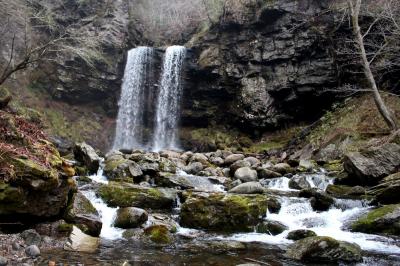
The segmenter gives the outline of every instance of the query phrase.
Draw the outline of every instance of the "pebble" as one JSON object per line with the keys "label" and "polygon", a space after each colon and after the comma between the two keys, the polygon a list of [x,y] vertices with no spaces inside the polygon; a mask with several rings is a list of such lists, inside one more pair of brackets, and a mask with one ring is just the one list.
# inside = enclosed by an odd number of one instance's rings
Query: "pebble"
{"label": "pebble", "polygon": [[0,256],[0,266],[6,266],[8,264],[8,260],[4,257]]}
{"label": "pebble", "polygon": [[25,252],[28,256],[32,257],[36,257],[40,255],[40,249],[35,245],[30,245],[32,246],[28,246],[25,250]]}

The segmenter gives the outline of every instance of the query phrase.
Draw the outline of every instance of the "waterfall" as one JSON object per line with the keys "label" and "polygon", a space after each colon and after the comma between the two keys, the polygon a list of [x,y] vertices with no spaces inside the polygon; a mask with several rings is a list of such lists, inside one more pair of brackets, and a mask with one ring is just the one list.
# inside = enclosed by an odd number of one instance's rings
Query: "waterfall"
{"label": "waterfall", "polygon": [[160,90],[158,95],[156,113],[156,128],[153,141],[153,150],[158,151],[164,149],[171,149],[179,147],[177,138],[180,108],[180,100],[182,93],[181,75],[183,63],[186,55],[186,51],[185,47],[179,46],[172,46],[167,48],[164,60],[163,72],[161,79]]}
{"label": "waterfall", "polygon": [[129,51],[124,77],[119,105],[119,110],[116,129],[116,133],[113,148],[118,149],[126,148],[127,149],[143,146],[143,128],[145,123],[144,119],[145,113],[145,98],[148,91],[146,89],[149,85],[149,79],[151,71],[153,54],[153,49],[148,47],[139,47]]}

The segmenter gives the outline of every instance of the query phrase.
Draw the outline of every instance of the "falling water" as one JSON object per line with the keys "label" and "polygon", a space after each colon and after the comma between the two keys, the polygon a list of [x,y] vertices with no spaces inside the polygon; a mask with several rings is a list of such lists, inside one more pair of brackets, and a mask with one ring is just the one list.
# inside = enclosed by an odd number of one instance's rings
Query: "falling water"
{"label": "falling water", "polygon": [[148,47],[139,47],[128,51],[128,58],[125,70],[120,101],[119,104],[119,110],[117,122],[116,133],[113,148],[118,149],[126,148],[126,149],[143,146],[143,137],[142,133],[144,122],[144,111],[146,88],[149,82],[149,76],[153,54],[153,49]]}
{"label": "falling water", "polygon": [[153,149],[157,151],[164,149],[176,149],[178,145],[177,137],[180,107],[180,100],[182,93],[181,75],[183,63],[186,55],[186,51],[185,47],[179,46],[172,46],[167,48],[164,61],[163,72],[161,79],[161,84],[157,102],[156,121],[156,129],[154,134]]}

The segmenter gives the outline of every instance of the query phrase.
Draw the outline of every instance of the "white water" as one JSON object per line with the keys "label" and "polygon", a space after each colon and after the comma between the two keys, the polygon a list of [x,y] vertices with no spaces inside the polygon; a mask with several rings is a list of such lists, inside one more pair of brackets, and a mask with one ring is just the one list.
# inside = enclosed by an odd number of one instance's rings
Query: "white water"
{"label": "white water", "polygon": [[[124,230],[117,228],[113,226],[114,221],[118,208],[108,207],[106,203],[100,198],[96,196],[95,192],[91,190],[83,191],[82,192],[89,200],[99,213],[102,223],[102,228],[101,232],[100,237],[111,240],[120,239]],[[107,184],[108,182],[107,178],[103,175],[103,168],[104,166],[102,162],[97,173],[88,177],[95,183]]]}
{"label": "white water", "polygon": [[[388,254],[400,254],[400,248],[393,239],[375,235],[351,232],[345,230],[344,227],[345,222],[351,220],[368,211],[369,208],[365,202],[354,200],[344,200],[338,199],[332,208],[325,212],[314,212],[308,199],[302,198],[281,197],[281,209],[278,214],[268,213],[266,219],[280,222],[289,227],[289,229],[278,235],[274,236],[266,234],[253,233],[237,234],[227,237],[230,239],[245,242],[261,242],[278,245],[286,245],[293,242],[286,239],[287,234],[292,230],[303,229],[308,229],[313,231],[320,236],[329,236],[339,240],[356,243],[364,250]],[[276,180],[272,182],[270,188],[284,190],[288,190],[286,178],[281,178],[281,181]],[[308,181],[320,184],[319,181],[307,178]]]}
{"label": "white water", "polygon": [[113,148],[118,149],[127,148],[125,149],[135,148],[143,147],[142,132],[144,122],[145,88],[148,81],[149,68],[151,64],[153,53],[153,49],[148,47],[139,47],[129,51],[124,76],[119,104],[119,110],[116,129],[116,133]]}
{"label": "white water", "polygon": [[156,115],[156,128],[153,141],[153,150],[158,151],[164,149],[178,149],[179,147],[177,136],[179,119],[180,105],[180,101],[182,94],[182,88],[181,75],[183,63],[186,55],[186,48],[182,46],[172,46],[167,48],[164,60],[163,72],[161,79],[160,91],[158,95]]}

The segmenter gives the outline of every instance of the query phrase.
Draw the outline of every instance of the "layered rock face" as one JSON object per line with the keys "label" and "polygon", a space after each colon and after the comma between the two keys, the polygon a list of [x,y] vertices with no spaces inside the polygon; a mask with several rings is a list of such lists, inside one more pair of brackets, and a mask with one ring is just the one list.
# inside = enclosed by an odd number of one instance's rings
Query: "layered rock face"
{"label": "layered rock face", "polygon": [[224,124],[240,125],[242,129],[250,130],[281,125],[285,121],[315,116],[329,101],[326,89],[336,85],[338,81],[336,64],[330,49],[329,31],[333,24],[333,15],[322,15],[315,19],[311,19],[327,6],[324,1],[272,1],[262,4],[250,0],[243,8],[243,15],[238,17],[228,12],[222,23],[205,33],[195,36],[189,43],[192,49],[192,61],[188,68],[184,103],[183,124],[205,126],[215,120]]}

